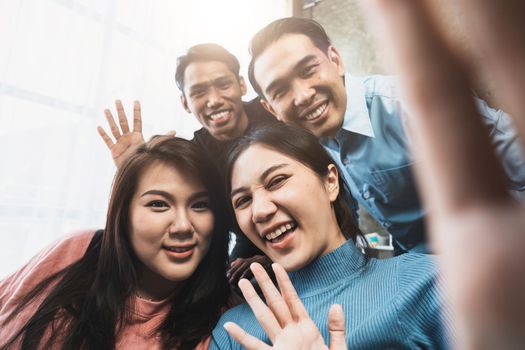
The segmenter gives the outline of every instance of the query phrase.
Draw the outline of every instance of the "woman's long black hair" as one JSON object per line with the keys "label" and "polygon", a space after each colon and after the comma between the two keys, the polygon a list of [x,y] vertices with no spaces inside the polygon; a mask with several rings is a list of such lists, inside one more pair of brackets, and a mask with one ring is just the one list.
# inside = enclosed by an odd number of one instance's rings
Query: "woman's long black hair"
{"label": "woman's long black hair", "polygon": [[[209,335],[227,304],[231,289],[225,275],[228,261],[228,215],[217,172],[212,163],[195,144],[179,138],[159,136],[138,148],[117,173],[113,183],[105,229],[102,234],[95,235],[87,251],[77,262],[47,278],[23,298],[2,327],[15,318],[18,313],[47,291],[47,295],[29,321],[0,349],[5,350],[19,344],[25,349],[49,348],[61,340],[63,349],[113,349],[120,330],[125,326],[131,312],[132,303],[129,302],[137,287],[138,260],[129,241],[130,224],[129,207],[141,175],[152,163],[159,162],[176,168],[201,180],[209,194],[214,217],[214,230],[209,250],[191,277],[183,283],[171,300],[171,307],[165,319],[158,328],[163,348],[192,349]],[[44,334],[52,335],[43,345]],[[51,332],[45,332],[50,326]]]}

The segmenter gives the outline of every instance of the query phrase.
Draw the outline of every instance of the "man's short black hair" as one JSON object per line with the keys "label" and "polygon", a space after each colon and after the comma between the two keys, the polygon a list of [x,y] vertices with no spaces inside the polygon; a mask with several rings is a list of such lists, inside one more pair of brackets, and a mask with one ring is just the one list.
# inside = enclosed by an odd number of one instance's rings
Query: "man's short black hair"
{"label": "man's short black hair", "polygon": [[255,61],[265,50],[268,46],[277,41],[286,34],[301,34],[307,36],[317,48],[326,53],[331,44],[331,41],[323,27],[317,22],[311,19],[292,17],[287,17],[276,20],[272,22],[255,34],[250,43],[249,47],[249,51],[251,55],[251,60],[248,69],[248,75],[250,83],[259,96],[264,99],[263,93],[254,76],[254,65]]}
{"label": "man's short black hair", "polygon": [[239,77],[240,64],[236,57],[223,47],[214,43],[197,44],[190,48],[185,55],[183,55],[177,58],[177,66],[175,76],[175,80],[178,88],[184,95],[184,76],[186,68],[193,62],[204,61],[216,61],[223,62],[228,68],[238,79]]}

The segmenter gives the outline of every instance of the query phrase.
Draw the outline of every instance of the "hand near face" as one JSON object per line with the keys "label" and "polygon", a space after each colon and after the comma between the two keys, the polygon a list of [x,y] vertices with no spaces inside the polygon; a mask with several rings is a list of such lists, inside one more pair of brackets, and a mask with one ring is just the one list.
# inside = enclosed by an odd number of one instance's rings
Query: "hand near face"
{"label": "hand near face", "polygon": [[277,289],[261,265],[255,263],[251,265],[251,269],[267,301],[267,305],[262,301],[248,280],[243,279],[239,282],[239,286],[244,296],[262,327],[268,335],[273,345],[268,345],[247,333],[234,323],[228,322],[224,326],[230,335],[241,345],[248,350],[277,349],[287,350],[291,349],[304,350],[320,349],[325,350],[346,350],[345,329],[345,323],[343,311],[340,305],[332,305],[328,318],[328,324],[330,335],[330,347],[327,346],[318,329],[308,315],[284,269],[278,264],[271,265],[275,273],[281,294]]}
{"label": "hand near face", "polygon": [[137,147],[144,143],[144,138],[142,134],[142,130],[141,109],[139,101],[134,101],[133,122],[133,130],[130,131],[126,115],[124,109],[120,100],[116,100],[115,104],[119,121],[120,129],[117,125],[111,112],[108,108],[104,112],[111,132],[115,140],[115,142],[109,137],[102,127],[97,127],[98,132],[110,151],[114,162],[118,169],[122,164],[132,153]]}
{"label": "hand near face", "polygon": [[[397,67],[406,103],[409,107],[408,124],[413,140],[413,152],[420,161],[416,169],[423,200],[430,211],[428,221],[431,241],[436,251],[442,255],[442,268],[451,306],[455,313],[455,326],[460,348],[524,348],[525,337],[525,207],[515,202],[506,191],[506,180],[500,163],[495,155],[472,98],[468,75],[469,63],[463,64],[457,59],[435,21],[435,15],[426,1],[375,0],[365,2],[371,22],[378,27],[381,41],[393,55],[393,61]],[[484,1],[462,0],[456,2],[463,15],[467,30],[474,44],[482,53],[484,68],[491,76],[502,106],[513,116],[519,137],[525,146],[525,40],[525,1]]]}
{"label": "hand near face", "polygon": [[227,274],[230,284],[236,285],[241,278],[251,279],[253,276],[249,266],[253,263],[258,263],[262,265],[265,269],[270,267],[272,262],[269,258],[264,255],[257,255],[247,258],[238,258],[234,260],[231,264]]}

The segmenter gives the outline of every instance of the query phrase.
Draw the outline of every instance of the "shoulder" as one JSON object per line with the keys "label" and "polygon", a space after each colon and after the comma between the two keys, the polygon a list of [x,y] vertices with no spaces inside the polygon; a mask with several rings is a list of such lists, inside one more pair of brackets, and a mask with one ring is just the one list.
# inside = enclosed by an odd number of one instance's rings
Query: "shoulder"
{"label": "shoulder", "polygon": [[437,257],[432,255],[412,253],[406,253],[396,258],[397,260],[397,266],[396,270],[398,285],[398,302],[405,307],[412,305],[417,305],[418,312],[426,313],[424,312],[432,313],[437,312],[442,304],[442,288],[438,277],[439,273]]}
{"label": "shoulder", "polygon": [[276,121],[275,117],[262,106],[259,96],[247,102],[243,102],[244,108],[249,120],[251,124],[260,124],[270,122],[274,122]]}
{"label": "shoulder", "polygon": [[397,265],[398,283],[399,288],[396,297],[396,302],[399,314],[399,322],[405,325],[410,330],[410,334],[416,341],[426,343],[427,345],[432,344],[445,347],[448,342],[448,337],[446,333],[449,322],[448,313],[443,302],[444,293],[442,284],[440,283],[437,256],[422,254],[408,253],[398,257]]}
{"label": "shoulder", "polygon": [[400,256],[396,257],[396,271],[398,276],[399,286],[401,290],[411,287],[416,287],[420,284],[434,283],[437,277],[438,271],[436,256],[427,254],[407,253]]}
{"label": "shoulder", "polygon": [[392,99],[399,99],[398,79],[394,76],[380,75],[370,75],[362,78],[363,88],[364,86],[365,97],[369,98],[376,97],[380,97]]}
{"label": "shoulder", "polygon": [[0,282],[0,308],[7,300],[20,294],[29,291],[41,281],[55,273],[58,272],[81,258],[85,252],[95,233],[95,230],[85,230],[68,235],[49,246],[36,255],[26,264],[18,270]]}
{"label": "shoulder", "polygon": [[201,127],[201,128],[195,131],[194,130],[194,135],[191,141],[192,142],[200,146],[202,146],[206,144],[211,136],[205,128]]}
{"label": "shoulder", "polygon": [[259,338],[264,333],[253,313],[247,303],[243,303],[229,310],[223,314],[212,333],[212,340],[210,349],[240,349],[240,347],[229,335],[223,327],[226,322],[234,322],[247,332]]}

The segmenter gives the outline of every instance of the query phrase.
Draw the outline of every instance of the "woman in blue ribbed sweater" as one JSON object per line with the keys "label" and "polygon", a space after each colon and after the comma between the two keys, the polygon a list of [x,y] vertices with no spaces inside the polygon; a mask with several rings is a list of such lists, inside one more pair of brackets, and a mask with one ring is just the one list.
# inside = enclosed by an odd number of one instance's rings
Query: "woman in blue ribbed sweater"
{"label": "woman in blue ribbed sweater", "polygon": [[[247,348],[264,349],[267,344],[282,345],[279,340],[297,338],[308,348],[323,348],[331,329],[336,331],[330,335],[344,335],[349,349],[408,348],[447,348],[448,342],[433,258],[418,254],[407,254],[390,259],[380,260],[366,258],[354,244],[359,231],[345,203],[347,193],[336,166],[313,135],[301,129],[283,125],[279,123],[255,131],[243,137],[231,151],[228,165],[228,192],[238,225],[248,238],[270,258],[287,271],[302,303],[294,302],[293,289],[286,283],[286,273],[275,266],[283,300],[258,265],[251,267],[265,293],[268,309],[258,298],[248,282],[244,280],[239,284],[250,305],[245,303],[225,313],[213,333],[211,349],[237,349],[241,347],[228,333],[225,328]],[[301,326],[308,316],[315,325],[313,329]],[[328,322],[329,307],[334,304],[341,304],[330,311],[330,326]],[[343,348],[332,339],[332,349]]]}

